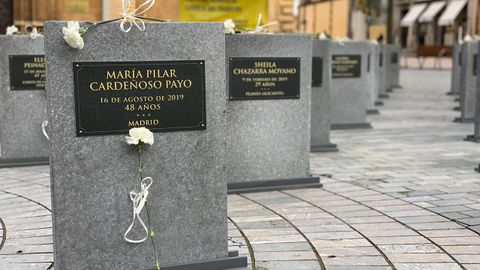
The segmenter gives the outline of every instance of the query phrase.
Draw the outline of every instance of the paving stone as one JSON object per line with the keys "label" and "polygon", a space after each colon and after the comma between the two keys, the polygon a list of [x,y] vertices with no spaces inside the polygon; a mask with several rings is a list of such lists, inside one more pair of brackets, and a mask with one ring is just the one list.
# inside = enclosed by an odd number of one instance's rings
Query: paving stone
{"label": "paving stone", "polygon": [[441,249],[436,246],[437,245],[431,244],[411,244],[409,245],[379,245],[378,248],[379,248],[384,252],[390,254],[397,254],[395,253],[404,254],[428,253],[442,253]]}

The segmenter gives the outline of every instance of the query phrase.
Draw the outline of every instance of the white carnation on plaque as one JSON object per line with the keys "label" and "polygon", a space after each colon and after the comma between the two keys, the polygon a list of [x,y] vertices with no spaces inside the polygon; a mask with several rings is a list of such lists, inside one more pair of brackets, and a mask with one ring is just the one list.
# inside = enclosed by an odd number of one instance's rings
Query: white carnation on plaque
{"label": "white carnation on plaque", "polygon": [[19,29],[14,25],[7,27],[6,31],[6,35],[13,35],[19,33]]}
{"label": "white carnation on plaque", "polygon": [[79,23],[80,22],[74,21],[69,21],[67,25],[67,27],[63,27],[62,32],[64,36],[64,40],[68,43],[67,44],[73,48],[83,49],[84,45],[84,41],[80,32],[81,30]]}
{"label": "white carnation on plaque", "polygon": [[145,143],[146,144],[153,145],[154,141],[154,137],[152,132],[148,129],[144,127],[139,127],[141,128],[133,128],[129,130],[129,136],[125,137],[127,144],[132,145],[137,145],[141,142]]}
{"label": "white carnation on plaque", "polygon": [[225,19],[224,26],[224,33],[229,34],[235,34],[235,28],[236,26],[232,19],[227,19],[226,21]]}

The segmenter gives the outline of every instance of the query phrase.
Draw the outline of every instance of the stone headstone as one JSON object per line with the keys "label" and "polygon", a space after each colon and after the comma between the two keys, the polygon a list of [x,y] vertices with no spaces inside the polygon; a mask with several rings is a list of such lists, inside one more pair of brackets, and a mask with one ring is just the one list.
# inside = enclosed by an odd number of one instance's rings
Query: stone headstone
{"label": "stone headstone", "polygon": [[2,103],[0,107],[0,167],[48,164],[49,144],[42,131],[42,123],[47,120],[47,102],[45,88],[45,77],[43,36],[33,39],[29,36],[0,36],[0,73],[0,99]]}
{"label": "stone headstone", "polygon": [[389,96],[387,92],[387,67],[385,62],[386,46],[382,44],[379,45],[378,64],[377,62],[378,68],[378,74],[377,78],[378,84],[378,99],[375,103],[375,105],[379,106],[383,106],[383,101],[380,99],[386,98],[390,97]]}
{"label": "stone headstone", "polygon": [[[388,85],[388,77],[387,73],[388,67],[388,49],[387,45],[380,45],[380,52],[378,64],[379,64],[379,74],[378,78],[379,84],[379,98],[388,98],[389,96],[387,91]],[[383,105],[383,101],[379,101],[376,105]]]}
{"label": "stone headstone", "polygon": [[454,95],[458,95],[460,91],[460,74],[462,62],[461,61],[461,54],[462,56],[461,49],[462,48],[461,44],[456,44],[453,46],[452,55],[452,65],[451,88],[449,93],[448,94]]}
{"label": "stone headstone", "polygon": [[476,68],[475,69],[476,63],[477,50],[478,50],[476,41],[470,41],[462,44],[462,59],[460,90],[460,110],[461,116],[455,119],[456,122],[473,122],[475,114],[475,96],[477,83]]}
{"label": "stone headstone", "polygon": [[312,69],[312,87],[311,118],[311,152],[325,152],[338,151],[337,146],[330,142],[330,99],[331,77],[331,62],[330,47],[331,41],[314,39],[313,42]]}
{"label": "stone headstone", "polygon": [[378,77],[379,71],[378,61],[379,55],[379,46],[381,45],[375,44],[370,42],[369,51],[367,57],[367,72],[366,76],[367,84],[367,93],[368,97],[367,114],[380,114],[376,106],[376,102],[378,101],[379,89],[378,91],[379,85]]}
{"label": "stone headstone", "polygon": [[388,75],[389,81],[389,86],[388,91],[393,91],[394,88],[400,88],[399,82],[400,70],[400,66],[401,50],[399,47],[392,45],[387,45],[389,49],[389,60],[388,58],[389,64],[389,77]]}
{"label": "stone headstone", "polygon": [[312,39],[309,35],[265,34],[226,35],[227,92],[230,100],[227,104],[228,121],[227,154],[227,170],[230,178],[228,188],[230,193],[254,190],[277,189],[282,186],[319,186],[319,179],[310,176],[310,143]]}
{"label": "stone headstone", "polygon": [[[138,163],[135,149],[123,141],[130,126],[146,124],[154,133],[155,143],[144,152],[143,175],[153,177],[153,184],[149,191],[148,207],[156,235],[154,239],[162,269],[227,269],[246,266],[246,258],[228,258],[226,186],[229,177],[226,173],[226,148],[225,41],[222,23],[146,23],[146,30],[142,32],[135,28],[129,33],[121,32],[116,23],[101,25],[89,31],[85,38],[85,49],[71,49],[62,38],[62,28],[67,22],[46,22],[47,87],[51,127],[51,175],[55,269],[152,269],[154,265],[150,240],[140,244],[128,244],[123,237],[132,219],[132,207],[128,192],[139,189]],[[137,71],[144,75],[132,77]],[[145,208],[141,215],[146,220]]]}
{"label": "stone headstone", "polygon": [[370,46],[370,42],[352,42],[332,42],[331,48],[332,62],[331,112],[331,124],[332,129],[362,128],[371,128],[371,126],[366,120],[366,114],[369,103],[368,94],[367,65],[367,59]]}
{"label": "stone headstone", "polygon": [[[480,106],[475,106],[474,128],[474,131],[473,135],[468,135],[465,140],[470,141],[476,142],[480,142]],[[476,104],[480,104],[480,76],[477,76],[477,83],[475,91],[475,97]],[[477,51],[480,51],[480,42],[475,42],[477,47]],[[476,60],[478,64],[480,59],[480,56],[477,52],[476,56]]]}

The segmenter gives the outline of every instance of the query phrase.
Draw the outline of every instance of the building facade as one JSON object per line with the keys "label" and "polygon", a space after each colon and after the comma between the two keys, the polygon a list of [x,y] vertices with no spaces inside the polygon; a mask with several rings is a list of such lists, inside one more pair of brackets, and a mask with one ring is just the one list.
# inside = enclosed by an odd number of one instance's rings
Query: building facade
{"label": "building facade", "polygon": [[[156,0],[155,5],[143,16],[176,21],[188,21],[189,19],[197,21],[220,21],[230,17],[240,22],[246,18],[250,19],[249,28],[255,27],[260,12],[263,16],[263,23],[274,21],[278,22],[269,29],[275,32],[291,32],[297,29],[294,13],[294,0],[256,0],[254,4],[249,0],[226,1],[210,0],[203,1],[187,0]],[[5,12],[13,14],[13,23],[21,28],[31,25],[41,27],[46,20],[58,20],[99,21],[119,17],[121,13],[121,0],[115,0],[0,0],[0,5],[14,7]],[[142,0],[133,1],[138,6],[145,1]],[[199,11],[192,11],[187,9],[193,6]],[[195,14],[200,16],[188,16],[188,14]],[[217,11],[210,12],[217,6]],[[0,24],[0,33],[3,33],[2,29]],[[263,8],[255,9],[258,5]]]}
{"label": "building facade", "polygon": [[467,34],[473,36],[479,34],[479,0],[355,0],[303,0],[299,6],[298,27],[299,31],[311,33],[326,33],[334,38],[341,37],[348,37],[355,40],[378,39],[402,46],[405,50],[415,51],[418,46],[437,46],[450,47]]}

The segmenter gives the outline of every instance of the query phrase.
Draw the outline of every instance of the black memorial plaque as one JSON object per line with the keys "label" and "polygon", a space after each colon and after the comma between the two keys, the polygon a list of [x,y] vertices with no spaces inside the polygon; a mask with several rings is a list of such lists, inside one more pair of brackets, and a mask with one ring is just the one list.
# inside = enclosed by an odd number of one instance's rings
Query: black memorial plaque
{"label": "black memorial plaque", "polygon": [[323,83],[323,61],[322,57],[313,57],[312,60],[312,87],[322,87]]}
{"label": "black memorial plaque", "polygon": [[361,55],[332,55],[332,78],[359,78],[361,75]]}
{"label": "black memorial plaque", "polygon": [[45,59],[44,55],[9,55],[10,90],[45,90],[46,73],[45,70]]}
{"label": "black memorial plaque", "polygon": [[230,100],[244,100],[267,99],[296,99],[300,98],[300,58],[230,58],[229,65],[229,96]]}
{"label": "black memorial plaque", "polygon": [[474,54],[473,59],[473,76],[475,76],[479,73],[477,73],[478,71],[478,67],[477,62],[478,54]]}
{"label": "black memorial plaque", "polygon": [[382,67],[383,65],[383,53],[380,53],[379,58],[379,66]]}
{"label": "black memorial plaque", "polygon": [[391,54],[391,64],[397,64],[398,62],[398,53],[394,52],[392,53]]}
{"label": "black memorial plaque", "polygon": [[154,132],[197,130],[206,130],[205,68],[204,61],[157,61],[155,62],[73,62],[77,136],[86,136],[120,134],[124,134],[134,127],[145,127]]}

